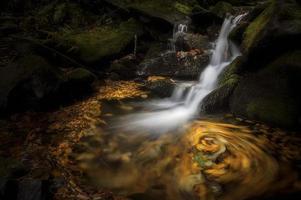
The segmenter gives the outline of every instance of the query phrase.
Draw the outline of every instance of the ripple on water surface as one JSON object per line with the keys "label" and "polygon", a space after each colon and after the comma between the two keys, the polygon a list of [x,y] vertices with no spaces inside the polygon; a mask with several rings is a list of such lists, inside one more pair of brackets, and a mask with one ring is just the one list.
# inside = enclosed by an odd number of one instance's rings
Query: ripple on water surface
{"label": "ripple on water surface", "polygon": [[101,187],[107,188],[122,196],[132,199],[165,199],[169,200],[184,199],[217,199],[234,200],[256,198],[254,197],[290,190],[300,190],[297,170],[294,170],[293,160],[300,158],[300,152],[298,148],[299,138],[286,135],[278,129],[273,129],[259,125],[238,125],[212,121],[196,121],[189,125],[184,133],[169,133],[158,135],[125,132],[116,129],[113,134],[100,130],[82,139],[77,146],[79,150],[76,152],[77,163],[87,175],[87,181]]}

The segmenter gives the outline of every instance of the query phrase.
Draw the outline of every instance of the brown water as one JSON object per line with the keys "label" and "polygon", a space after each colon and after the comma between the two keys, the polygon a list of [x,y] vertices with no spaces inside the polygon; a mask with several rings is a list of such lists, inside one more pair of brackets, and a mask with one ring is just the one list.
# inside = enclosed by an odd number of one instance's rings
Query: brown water
{"label": "brown water", "polygon": [[221,122],[221,118],[195,121],[185,127],[185,131],[181,131],[163,134],[125,132],[121,129],[108,130],[100,127],[81,139],[77,146],[75,155],[77,163],[84,172],[88,183],[101,188],[107,188],[119,195],[131,199],[159,199],[174,200],[181,199],[232,200],[247,199],[290,191],[300,191],[300,181],[298,177],[298,171],[294,162],[300,158],[300,151],[298,147],[300,140],[293,135],[289,136],[278,129],[273,129],[263,125],[252,123]]}

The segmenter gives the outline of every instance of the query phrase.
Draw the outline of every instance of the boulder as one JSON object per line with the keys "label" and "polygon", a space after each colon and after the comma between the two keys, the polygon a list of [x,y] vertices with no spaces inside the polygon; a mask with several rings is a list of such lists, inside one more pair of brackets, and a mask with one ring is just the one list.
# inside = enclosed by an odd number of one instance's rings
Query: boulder
{"label": "boulder", "polygon": [[86,25],[90,22],[95,18],[92,14],[82,8],[79,4],[66,1],[62,1],[58,2],[54,1],[55,2],[45,4],[44,6],[39,9],[38,9],[36,13],[34,13],[34,18],[37,25],[41,26],[45,29],[49,29],[49,25],[53,26],[51,28],[55,27],[58,25],[64,25],[68,24],[68,26],[73,27],[77,27]]}
{"label": "boulder", "polygon": [[217,16],[221,18],[223,18],[228,14],[230,14],[234,12],[234,9],[233,9],[231,4],[227,2],[222,1],[218,1],[214,6],[212,6],[209,8],[211,12],[215,14]]}
{"label": "boulder", "polygon": [[294,52],[286,53],[275,60],[262,69],[257,72],[245,74],[235,89],[230,99],[230,109],[235,114],[258,120],[285,127],[294,127],[299,126],[301,121],[300,110],[301,95],[298,91],[301,84],[300,79],[301,81],[301,51],[296,51]]}
{"label": "boulder", "polygon": [[[133,44],[134,36],[141,34],[141,28],[138,22],[133,19],[129,19],[128,21],[121,23],[118,27],[108,26],[97,27],[92,29],[78,32],[74,31],[54,34],[54,42],[60,45],[57,47],[64,48],[68,52],[74,55],[79,60],[84,63],[93,65],[108,59],[113,58],[120,54],[131,44]],[[133,45],[132,50],[135,49]]]}
{"label": "boulder", "polygon": [[31,53],[28,55],[23,55],[21,56],[13,62],[4,67],[0,68],[0,110],[9,112],[22,111],[28,109],[35,109],[48,108],[52,106],[60,105],[66,101],[81,96],[92,90],[92,84],[96,78],[92,73],[85,69],[79,68],[72,70],[66,74],[63,71],[49,63],[46,59],[36,54]]}
{"label": "boulder", "polygon": [[177,52],[179,53],[171,52],[161,53],[161,56],[149,59],[145,59],[139,66],[139,75],[146,76],[168,76],[173,78],[186,79],[190,80],[192,79],[196,79],[209,62],[209,54],[206,53],[198,55],[193,55],[188,52]]}
{"label": "boulder", "polygon": [[[174,78],[185,79],[189,79],[189,80],[198,78],[203,69],[207,66],[209,62],[210,52],[199,49],[191,49],[188,51],[180,51],[176,52],[164,50],[161,44],[155,44],[150,48],[145,57],[143,61],[139,64],[138,69],[138,75],[143,76],[166,76]],[[197,45],[204,46],[208,44],[205,42],[201,44],[195,44]],[[194,46],[193,41],[190,45]]]}
{"label": "boulder", "polygon": [[175,82],[169,78],[156,76],[154,76],[148,78],[145,85],[145,88],[149,90],[154,94],[158,95],[158,96],[163,98],[166,97],[170,97],[172,94],[175,86]]}
{"label": "boulder", "polygon": [[58,91],[60,98],[59,100],[66,101],[68,101],[78,97],[81,97],[92,92],[93,87],[92,87],[94,82],[97,79],[95,75],[86,69],[82,68],[77,68],[68,72],[65,76],[64,81],[60,86],[59,90]]}
{"label": "boulder", "polygon": [[137,0],[130,1],[120,0],[111,0],[107,2],[113,5],[129,12],[137,13],[139,15],[150,18],[155,21],[163,21],[169,24],[169,25],[173,25],[187,20],[187,16],[188,16],[192,13],[193,7],[197,5],[197,3],[192,1],[193,2],[185,2],[166,0],[167,1],[155,0],[143,0],[145,1]]}
{"label": "boulder", "polygon": [[210,45],[209,38],[206,36],[200,34],[186,33],[184,34],[182,34],[177,37],[175,42],[176,50],[177,51],[188,51],[192,49],[208,49]]}
{"label": "boulder", "polygon": [[263,12],[250,23],[246,29],[243,35],[242,46],[244,53],[249,55],[251,60],[255,58],[266,60],[264,57],[266,57],[266,51],[270,54],[269,58],[275,57],[284,52],[288,50],[295,49],[299,47],[299,45],[296,41],[300,40],[301,28],[300,23],[301,25],[301,6],[294,0],[271,0],[266,6]]}
{"label": "boulder", "polygon": [[13,109],[30,107],[35,105],[42,100],[50,96],[55,93],[58,89],[63,80],[58,69],[53,68],[46,60],[39,56],[35,55],[28,55],[18,59],[16,62],[12,63],[7,66],[0,69],[0,106],[1,110],[8,108]]}
{"label": "boulder", "polygon": [[[116,80],[117,79],[123,79],[128,80],[136,77],[137,76],[136,72],[138,64],[138,62],[135,56],[131,54],[130,54],[118,60],[113,61],[108,71],[113,76],[109,76],[112,77]],[[116,77],[118,76],[119,78]]]}

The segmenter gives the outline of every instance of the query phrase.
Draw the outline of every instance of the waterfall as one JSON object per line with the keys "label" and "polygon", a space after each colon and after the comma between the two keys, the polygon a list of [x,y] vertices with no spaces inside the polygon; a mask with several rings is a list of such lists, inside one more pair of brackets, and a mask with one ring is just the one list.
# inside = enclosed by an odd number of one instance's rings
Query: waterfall
{"label": "waterfall", "polygon": [[[173,94],[170,98],[162,100],[149,102],[148,108],[151,107],[152,111],[144,113],[140,113],[127,116],[122,120],[127,129],[152,130],[158,132],[165,132],[182,126],[190,120],[194,118],[199,112],[199,107],[203,99],[212,91],[216,88],[217,81],[218,77],[225,67],[229,65],[240,53],[237,47],[230,41],[227,39],[230,33],[245,15],[245,13],[236,17],[228,16],[224,21],[218,38],[215,43],[215,47],[209,64],[201,74],[199,80],[196,84],[184,83],[179,84],[174,90]],[[183,25],[179,25],[173,35],[174,40],[180,34],[187,32],[187,26]]]}
{"label": "waterfall", "polygon": [[170,50],[172,52],[176,52],[176,42],[179,37],[184,35],[186,34],[188,30],[188,26],[185,24],[176,24],[174,27],[173,31],[173,35],[171,39],[170,40],[170,47],[171,45]]}

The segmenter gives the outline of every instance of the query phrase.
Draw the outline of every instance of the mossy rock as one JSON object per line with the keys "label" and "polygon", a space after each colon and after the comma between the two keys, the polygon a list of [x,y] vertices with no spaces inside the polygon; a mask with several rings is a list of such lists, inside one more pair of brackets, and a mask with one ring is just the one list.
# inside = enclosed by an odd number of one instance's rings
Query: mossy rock
{"label": "mossy rock", "polygon": [[219,2],[214,5],[215,6],[210,7],[210,11],[220,17],[223,18],[225,17],[228,12],[230,14],[234,12],[232,5],[229,3],[223,1],[219,1]]}
{"label": "mossy rock", "polygon": [[78,68],[73,70],[67,74],[67,81],[69,81],[80,84],[88,85],[88,86],[92,84],[96,79],[96,76],[94,74],[87,70],[83,68]]}
{"label": "mossy rock", "polygon": [[171,78],[161,77],[160,76],[153,78],[149,78],[145,85],[145,88],[149,90],[154,94],[159,96],[160,97],[170,97],[172,94],[175,87],[175,82],[170,79]]}
{"label": "mossy rock", "polygon": [[137,77],[136,71],[137,71],[138,62],[134,55],[129,55],[122,58],[111,63],[111,65],[108,71],[112,76],[111,77],[116,79],[118,77],[116,76],[117,74],[119,78],[117,79],[128,80],[132,79],[136,77]]}
{"label": "mossy rock", "polygon": [[53,26],[57,25],[61,25],[68,24],[69,27],[77,27],[81,26],[86,25],[90,22],[94,21],[96,18],[93,14],[85,10],[83,10],[79,4],[73,3],[66,1],[61,1],[59,2],[56,1],[49,3],[37,11],[37,12],[34,16],[38,25],[43,27],[48,28],[50,23]]}
{"label": "mossy rock", "polygon": [[[271,0],[267,6],[261,14],[249,25],[244,33],[243,37],[242,46],[245,52],[248,53],[253,50],[255,51],[258,47],[265,46],[269,43],[274,43],[279,39],[287,38],[288,41],[290,37],[294,37],[300,35],[301,31],[301,6],[294,0],[283,1]],[[291,45],[287,44],[289,46]]]}
{"label": "mossy rock", "polygon": [[39,56],[30,54],[22,57],[18,59],[13,63],[7,66],[0,69],[0,108],[3,109],[10,107],[33,104],[37,103],[40,100],[53,93],[58,89],[60,84],[63,80],[59,70],[50,65],[45,59]]}
{"label": "mossy rock", "polygon": [[71,49],[75,50],[79,60],[83,61],[85,63],[90,64],[94,64],[101,61],[104,59],[109,58],[118,54],[119,54],[133,41],[135,34],[139,35],[141,32],[141,27],[139,23],[132,18],[116,27],[109,26],[97,27],[93,29],[78,32],[74,31],[66,32],[61,35],[58,33],[55,38],[59,44],[63,44],[65,47],[69,47],[69,51]]}
{"label": "mossy rock", "polygon": [[293,105],[297,103],[296,102],[292,102],[290,98],[277,98],[273,97],[269,98],[262,98],[258,97],[248,104],[246,109],[247,115],[248,118],[255,119],[259,119],[262,121],[272,123],[279,126],[283,126],[287,127],[294,126],[296,122],[296,107]]}
{"label": "mossy rock", "polygon": [[206,96],[203,100],[201,106],[200,104],[201,109],[200,109],[202,113],[210,114],[214,114],[218,113],[227,112],[230,110],[229,105],[229,101],[232,94],[236,86],[237,86],[239,82],[239,78],[237,77],[231,77],[216,89]]}
{"label": "mossy rock", "polygon": [[155,18],[161,19],[171,24],[180,23],[178,22],[184,21],[186,20],[186,16],[190,15],[197,4],[197,2],[195,1],[174,1],[168,0],[164,1],[158,0],[135,0],[131,1],[121,0],[113,0],[108,2],[116,6],[126,10],[133,10],[144,15],[146,15]]}
{"label": "mossy rock", "polygon": [[240,74],[243,70],[242,68],[245,61],[245,57],[241,56],[239,56],[233,61],[232,62],[230,65],[225,68],[218,78],[218,82],[219,86],[223,85],[224,84],[229,80],[237,79],[238,81]]}
{"label": "mossy rock", "polygon": [[235,114],[244,116],[273,124],[278,126],[287,127],[295,127],[299,125],[301,117],[300,115],[301,105],[300,106],[301,99],[301,95],[298,91],[301,84],[301,51],[293,51],[295,52],[290,52],[283,55],[269,64],[263,69],[255,73],[248,74],[242,79],[241,79],[234,92],[230,100],[230,105],[231,109]]}
{"label": "mossy rock", "polygon": [[264,11],[248,26],[244,34],[243,38],[242,46],[245,50],[246,51],[250,51],[251,48],[254,48],[263,37],[266,33],[267,29],[268,31],[267,27],[271,22],[276,9],[276,4],[273,0]]}
{"label": "mossy rock", "polygon": [[65,81],[61,84],[60,88],[59,93],[62,98],[58,99],[63,103],[77,99],[85,96],[93,91],[93,83],[96,81],[97,77],[92,73],[86,69],[82,68],[77,68],[65,74]]}

